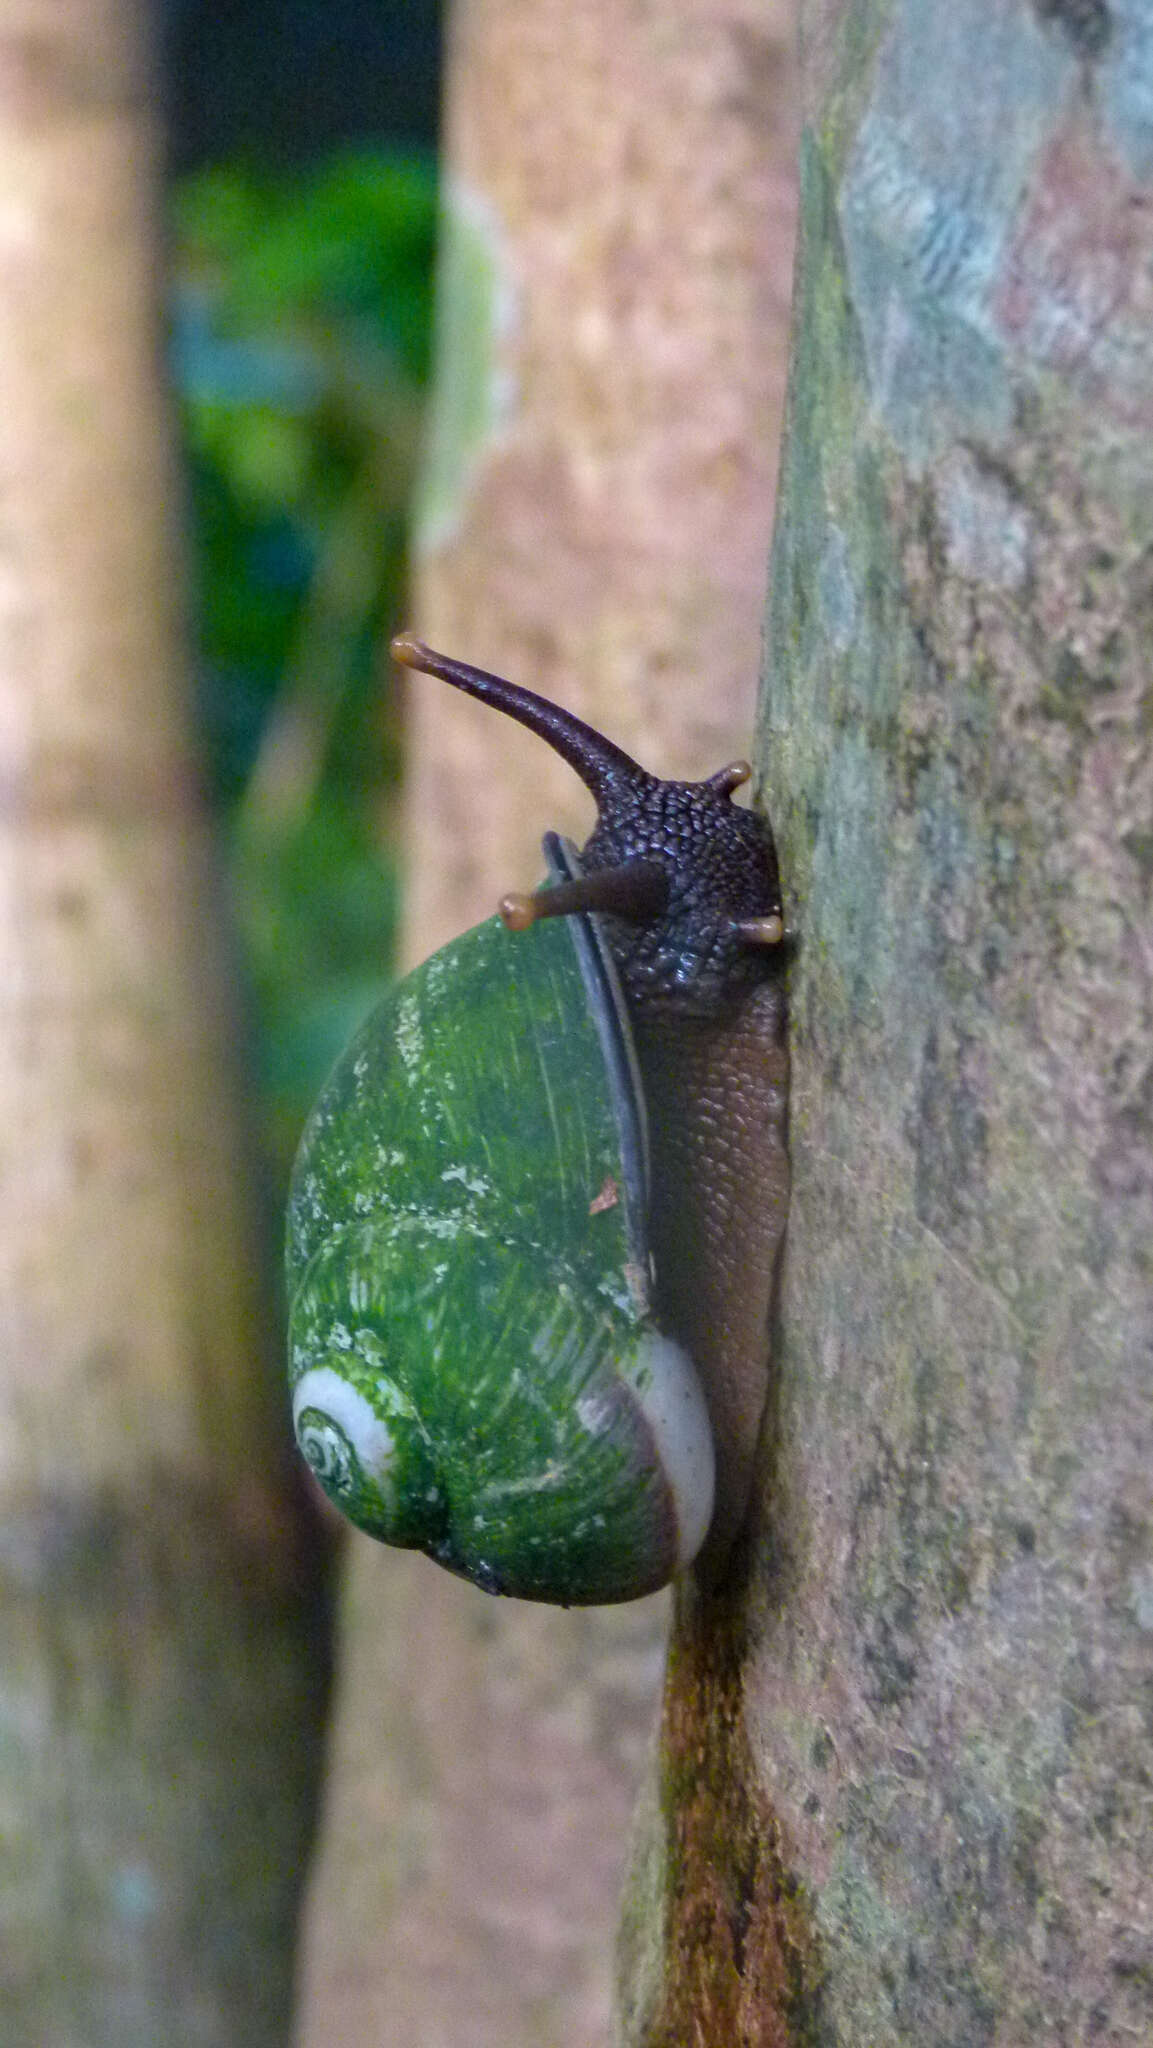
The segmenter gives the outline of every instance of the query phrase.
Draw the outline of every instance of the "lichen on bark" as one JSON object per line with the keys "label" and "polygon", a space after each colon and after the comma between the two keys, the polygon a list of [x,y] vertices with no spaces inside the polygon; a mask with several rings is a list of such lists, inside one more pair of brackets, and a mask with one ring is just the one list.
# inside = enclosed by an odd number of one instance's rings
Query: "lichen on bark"
{"label": "lichen on bark", "polygon": [[[1153,46],[1133,7],[1110,8],[1107,34],[1082,35],[1069,8],[831,2],[809,9],[798,299],[757,759],[800,942],[791,978],[793,1191],[780,1299],[776,1405],[750,1553],[739,1691],[751,1771],[820,1951],[819,2040],[837,2045],[1126,2040],[1153,2033],[1153,1815],[1148,1768],[1153,1695],[1150,1337],[1153,1321],[1153,1011],[1150,871],[1153,537]],[[701,2022],[700,2042],[735,2038]]]}

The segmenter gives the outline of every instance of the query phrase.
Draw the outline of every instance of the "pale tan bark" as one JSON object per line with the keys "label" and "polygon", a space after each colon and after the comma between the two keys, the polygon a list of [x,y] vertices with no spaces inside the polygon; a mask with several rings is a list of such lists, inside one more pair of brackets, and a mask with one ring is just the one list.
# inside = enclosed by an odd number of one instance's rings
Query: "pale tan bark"
{"label": "pale tan bark", "polygon": [[[459,0],[451,43],[447,149],[451,216],[442,279],[440,381],[413,623],[432,642],[571,703],[658,770],[702,774],[748,749],[773,482],[791,258],[793,129],[790,9],[731,0],[706,12],[687,0]],[[315,1883],[302,2041],[370,2048],[444,2042],[478,2048],[586,2048],[607,2036],[611,1947],[628,1817],[654,1712],[668,1607],[567,1615],[488,1601],[428,1566],[355,1545],[346,1615],[346,1673],[324,1857]],[[441,684],[412,678],[408,956],[417,957],[490,910],[502,888],[535,880],[546,826],[585,832],[589,810],[574,780],[517,731],[453,700]]]}
{"label": "pale tan bark", "polygon": [[190,746],[158,329],[157,194],[140,17],[118,0],[9,0],[0,13],[0,1128],[0,1599],[5,1647],[0,1666],[0,2028],[7,2048],[145,2048],[145,2044],[271,2044],[285,2037],[296,1886],[308,1836],[325,1663],[319,1581],[294,1504],[272,1362],[261,1244],[239,1134],[235,1017],[217,915],[218,890]]}
{"label": "pale tan bark", "polygon": [[[492,424],[487,438],[457,452],[453,490],[439,482],[455,420],[435,421],[436,489],[426,492],[417,613],[424,636],[567,702],[661,773],[700,774],[749,748],[776,455],[792,252],[794,134],[791,8],[738,1],[705,12],[696,4],[471,0],[457,9],[448,128],[449,225],[445,300],[458,323],[441,336],[444,383],[488,379]],[[491,715],[419,678],[410,683],[411,756],[409,946],[418,955],[491,909],[493,888],[536,876],[542,818],[582,831],[589,803],[570,773],[515,728],[493,731]],[[492,267],[492,330],[477,332],[478,293],[466,298],[457,243],[485,244]]]}
{"label": "pale tan bark", "polygon": [[796,328],[759,743],[798,946],[791,978],[791,1203],[781,1293],[775,1403],[745,1581],[714,1605],[680,1608],[664,1735],[625,1942],[621,2038],[632,2048],[746,2048],[1127,2043],[1153,2039],[1153,1813],[1148,1766],[1153,1665],[1153,1020],[1151,631],[1153,611],[1153,49],[1134,9],[982,0],[819,1],[810,8]]}

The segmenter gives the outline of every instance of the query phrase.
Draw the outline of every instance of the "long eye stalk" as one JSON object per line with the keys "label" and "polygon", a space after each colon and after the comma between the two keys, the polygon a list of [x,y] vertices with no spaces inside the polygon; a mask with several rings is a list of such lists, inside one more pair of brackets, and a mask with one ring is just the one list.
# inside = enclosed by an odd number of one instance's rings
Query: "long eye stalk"
{"label": "long eye stalk", "polygon": [[410,634],[399,634],[391,641],[391,655],[398,664],[435,676],[504,712],[546,741],[580,775],[600,808],[615,786],[625,783],[640,786],[654,779],[623,750],[567,710],[503,678],[434,651]]}

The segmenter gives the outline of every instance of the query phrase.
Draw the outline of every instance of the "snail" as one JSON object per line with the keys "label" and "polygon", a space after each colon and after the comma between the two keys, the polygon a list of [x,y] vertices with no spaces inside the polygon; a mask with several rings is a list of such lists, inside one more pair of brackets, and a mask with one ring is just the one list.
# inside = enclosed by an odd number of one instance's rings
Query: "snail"
{"label": "snail", "polygon": [[506,896],[496,916],[437,952],[388,994],[339,1061],[303,1133],[289,1199],[290,1384],[296,1441],[328,1496],[357,1526],[383,1541],[420,1549],[485,1590],[570,1606],[639,1598],[693,1566],[706,1584],[718,1580],[746,1511],[767,1384],[769,1296],[787,1200],[782,906],[771,829],[731,798],[752,771],[738,761],[700,782],[662,781],[561,706],[400,635],[393,657],[482,699],[537,733],[580,774],[598,805],[597,825],[582,852],[546,834],[547,882],[533,894]]}

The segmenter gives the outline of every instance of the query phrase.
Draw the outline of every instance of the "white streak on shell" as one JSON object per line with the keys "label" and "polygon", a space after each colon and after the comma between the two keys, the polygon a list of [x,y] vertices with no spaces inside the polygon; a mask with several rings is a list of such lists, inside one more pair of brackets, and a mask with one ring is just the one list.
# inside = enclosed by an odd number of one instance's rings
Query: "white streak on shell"
{"label": "white streak on shell", "polygon": [[651,1430],[673,1501],[678,1530],[677,1569],[684,1569],[697,1555],[712,1519],[715,1479],[713,1435],[696,1367],[682,1347],[656,1330],[645,1332],[626,1376]]}
{"label": "white streak on shell", "polygon": [[307,1409],[314,1409],[334,1423],[353,1446],[365,1475],[380,1483],[387,1481],[395,1450],[394,1437],[363,1395],[331,1367],[315,1367],[303,1375],[293,1392],[293,1424],[299,1442],[301,1414]]}
{"label": "white streak on shell", "polygon": [[410,991],[403,996],[397,1006],[394,1036],[398,1052],[410,1079],[415,1080],[419,1075],[423,1051],[423,1037],[419,1004],[415,995]]}

